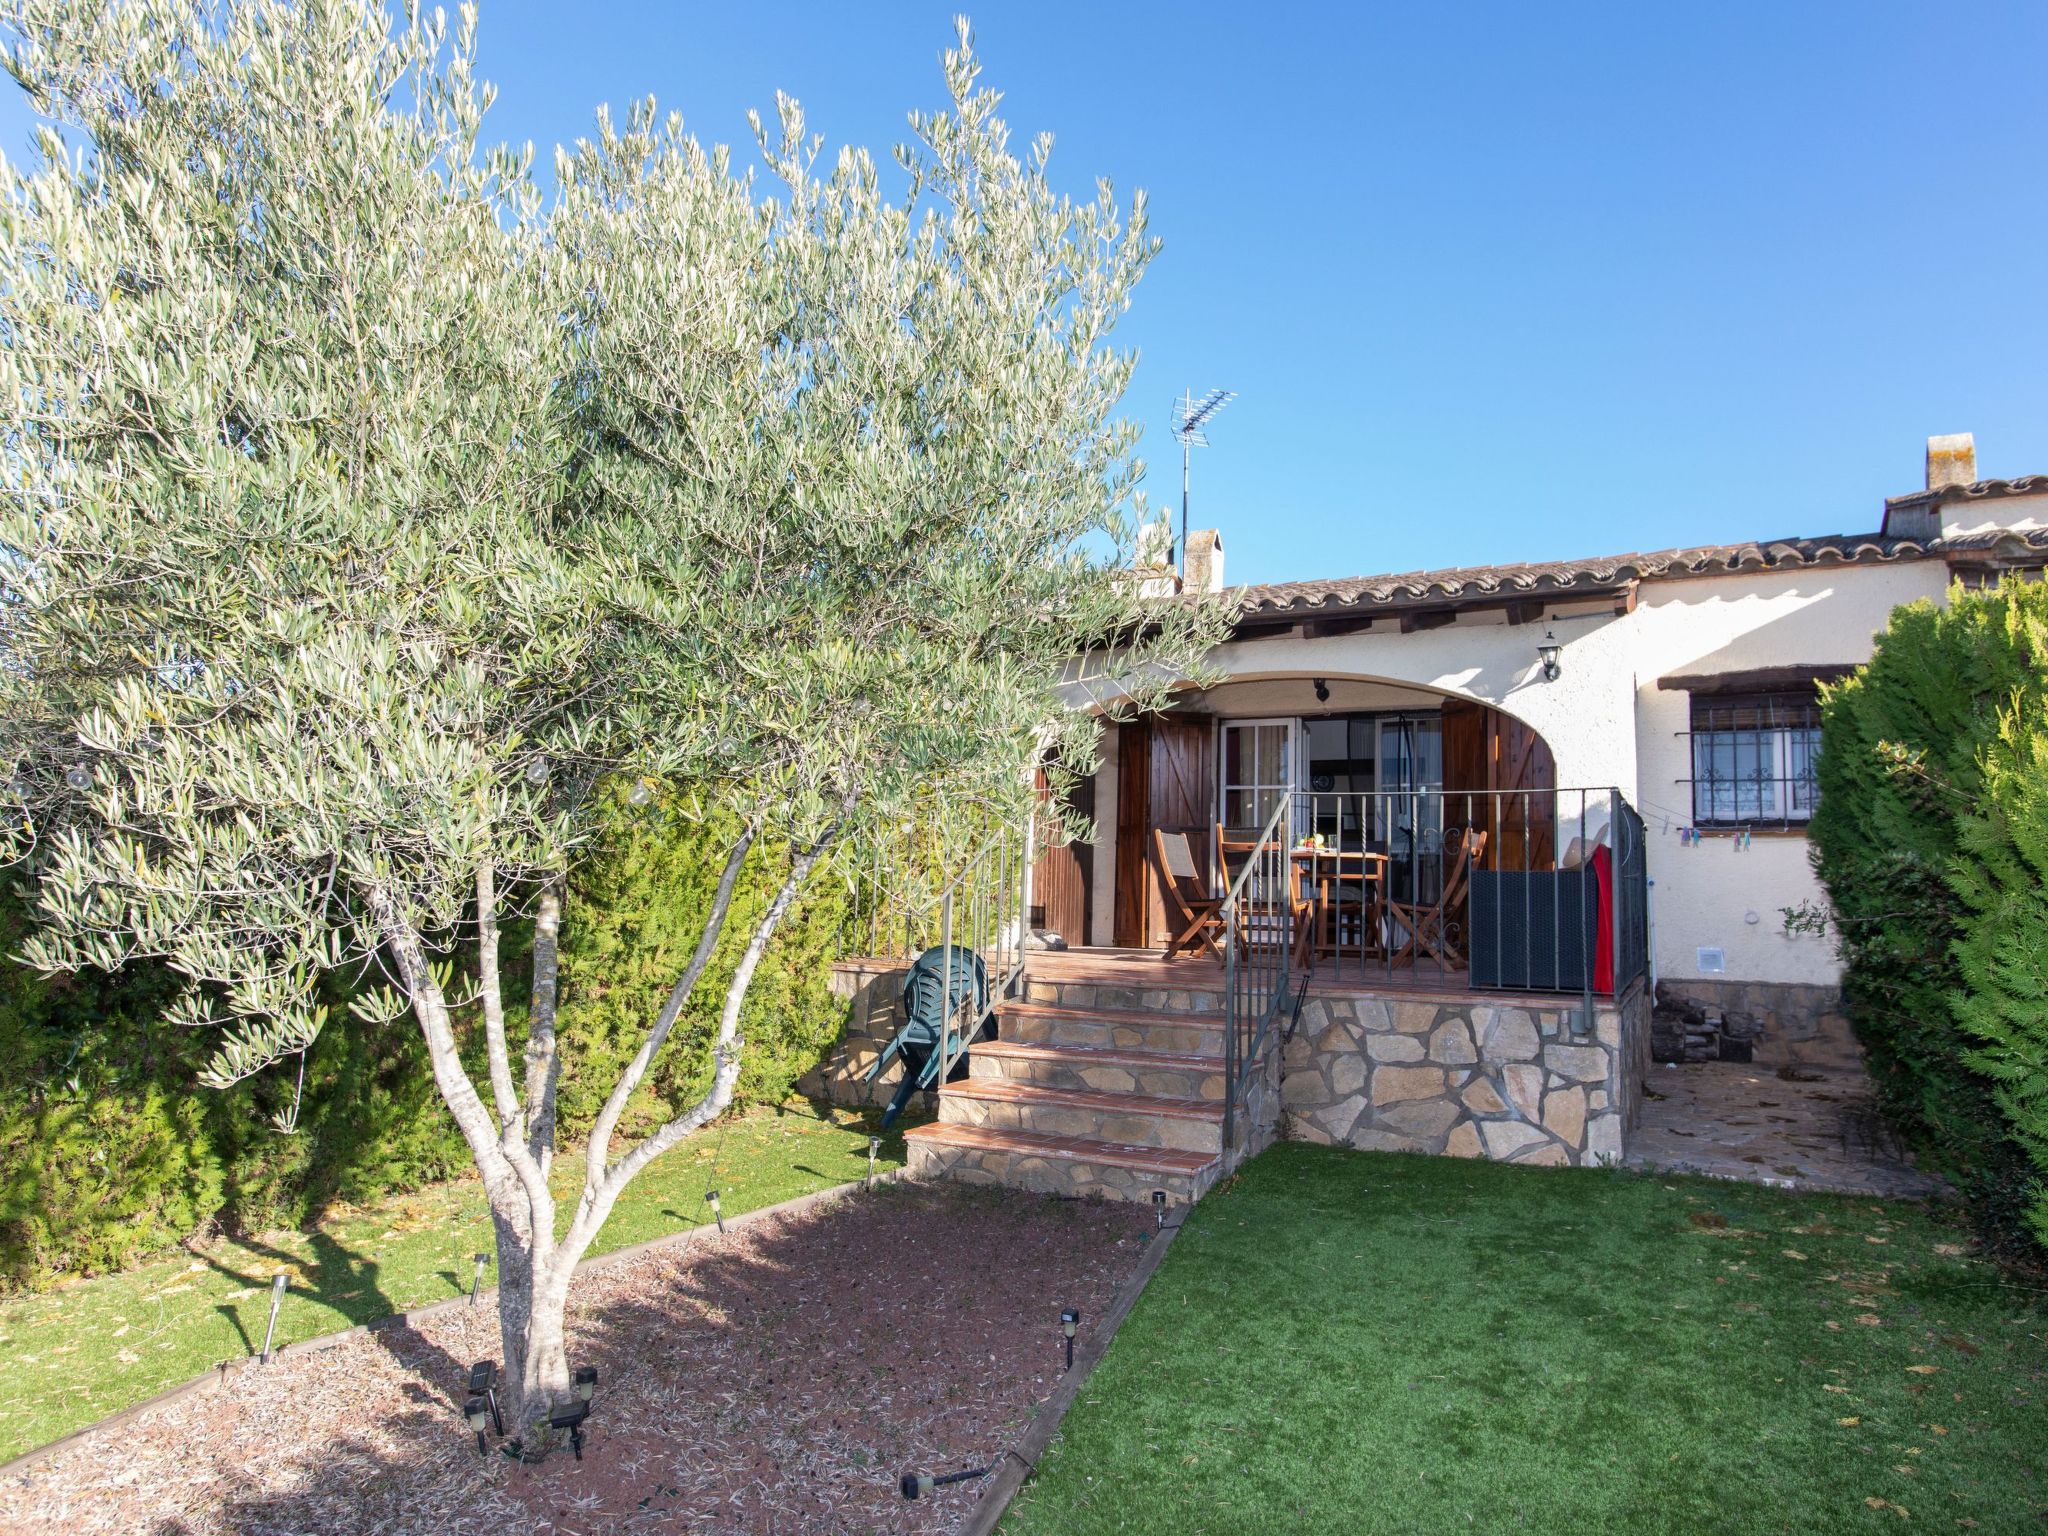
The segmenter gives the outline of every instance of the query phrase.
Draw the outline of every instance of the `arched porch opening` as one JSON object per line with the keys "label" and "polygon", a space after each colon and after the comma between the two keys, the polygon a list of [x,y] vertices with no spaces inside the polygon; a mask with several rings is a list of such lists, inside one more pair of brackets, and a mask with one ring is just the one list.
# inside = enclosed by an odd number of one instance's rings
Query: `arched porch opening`
{"label": "arched porch opening", "polygon": [[1184,838],[1196,862],[1218,882],[1227,875],[1227,844],[1235,833],[1256,834],[1283,798],[1289,802],[1290,838],[1321,834],[1331,846],[1402,848],[1454,828],[1486,832],[1481,869],[1548,869],[1556,859],[1555,756],[1538,730],[1493,704],[1444,690],[1384,679],[1303,674],[1233,679],[1208,690],[1190,690],[1170,712],[1106,726],[1101,767],[1091,787],[1099,837],[1093,849],[1051,854],[1060,867],[1039,880],[1045,924],[1070,942],[1148,949],[1167,943],[1174,914],[1158,868],[1157,834]]}

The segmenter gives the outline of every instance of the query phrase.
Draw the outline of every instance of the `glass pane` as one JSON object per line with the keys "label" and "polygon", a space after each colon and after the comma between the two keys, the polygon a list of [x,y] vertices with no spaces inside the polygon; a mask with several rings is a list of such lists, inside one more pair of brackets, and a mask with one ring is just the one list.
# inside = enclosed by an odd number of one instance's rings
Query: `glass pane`
{"label": "glass pane", "polygon": [[1798,818],[1811,818],[1818,799],[1817,760],[1820,747],[1820,732],[1817,727],[1787,731],[1785,735],[1787,761],[1788,815]]}
{"label": "glass pane", "polygon": [[1694,739],[1695,816],[1704,821],[1739,822],[1777,818],[1779,800],[1777,775],[1778,733],[1755,730],[1698,732]]}

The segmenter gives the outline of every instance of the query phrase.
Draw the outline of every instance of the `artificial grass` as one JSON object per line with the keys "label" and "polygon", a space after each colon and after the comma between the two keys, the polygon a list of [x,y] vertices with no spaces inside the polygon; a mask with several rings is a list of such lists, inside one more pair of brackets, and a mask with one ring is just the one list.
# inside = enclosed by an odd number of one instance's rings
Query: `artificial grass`
{"label": "artificial grass", "polygon": [[[8,1390],[0,1399],[0,1461],[12,1457],[214,1367],[261,1349],[273,1275],[291,1276],[277,1324],[276,1344],[302,1340],[468,1292],[475,1270],[471,1255],[494,1248],[480,1183],[472,1179],[435,1186],[359,1210],[335,1211],[313,1231],[208,1241],[167,1259],[0,1304],[0,1357],[8,1368]],[[879,1113],[800,1104],[754,1111],[707,1128],[655,1161],[625,1190],[592,1250],[600,1253],[709,1222],[705,1192],[714,1179],[726,1217],[860,1178],[866,1172],[868,1139]],[[581,1149],[557,1159],[555,1184],[565,1193],[580,1185]],[[899,1169],[905,1157],[901,1127],[883,1136],[877,1167]]]}
{"label": "artificial grass", "polygon": [[1540,1169],[1280,1144],[1198,1207],[1001,1527],[1003,1536],[1224,1532],[1834,1533],[1901,1529],[2039,1531],[2048,1517],[2048,1299],[1971,1257],[1941,1211],[1913,1205],[1606,1170]]}

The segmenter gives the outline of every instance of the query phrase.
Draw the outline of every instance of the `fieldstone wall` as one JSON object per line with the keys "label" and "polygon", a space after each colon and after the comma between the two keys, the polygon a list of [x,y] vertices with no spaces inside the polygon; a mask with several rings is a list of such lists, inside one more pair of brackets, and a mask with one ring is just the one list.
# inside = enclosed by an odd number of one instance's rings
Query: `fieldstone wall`
{"label": "fieldstone wall", "polygon": [[1575,1003],[1459,997],[1311,996],[1282,1061],[1281,1102],[1284,1135],[1314,1142],[1541,1164],[1617,1163],[1639,1108],[1642,1075],[1648,1064],[1649,999],[1640,984],[1618,999],[1597,999],[1590,1029]]}
{"label": "fieldstone wall", "polygon": [[901,993],[906,971],[906,962],[856,959],[836,962],[831,969],[830,991],[847,1004],[847,1022],[841,1038],[822,1063],[800,1077],[796,1090],[805,1097],[847,1107],[885,1105],[895,1092],[898,1071],[894,1066],[872,1086],[864,1081],[876,1058],[904,1022]]}
{"label": "fieldstone wall", "polygon": [[1728,1017],[1746,1017],[1758,1024],[1749,1042],[1753,1062],[1770,1065],[1797,1065],[1849,1070],[1862,1067],[1862,1054],[1853,1034],[1838,985],[1755,982],[1723,978],[1684,977],[1660,979],[1657,988],[1658,1003],[1676,1012],[1688,1005]]}

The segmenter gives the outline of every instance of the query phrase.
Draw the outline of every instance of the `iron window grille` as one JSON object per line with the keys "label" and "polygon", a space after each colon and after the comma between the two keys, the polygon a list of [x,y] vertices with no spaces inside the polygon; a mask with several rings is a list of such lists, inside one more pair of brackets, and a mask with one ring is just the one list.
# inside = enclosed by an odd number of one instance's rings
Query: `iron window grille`
{"label": "iron window grille", "polygon": [[1693,822],[1703,828],[1730,827],[1800,828],[1811,819],[1818,799],[1817,762],[1821,738],[1818,698],[1810,690],[1784,693],[1692,697],[1690,722]]}

